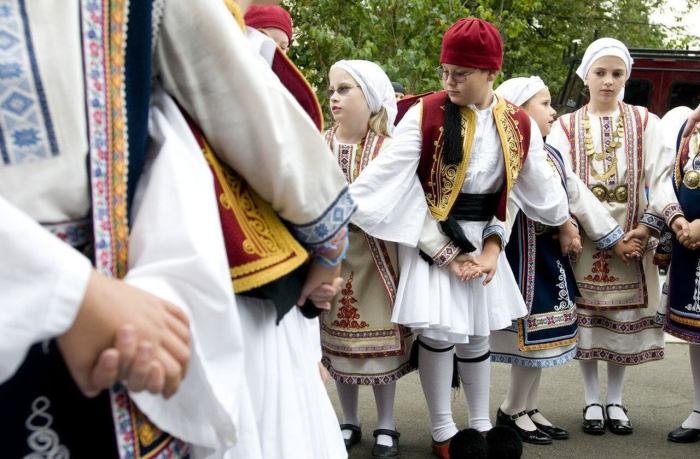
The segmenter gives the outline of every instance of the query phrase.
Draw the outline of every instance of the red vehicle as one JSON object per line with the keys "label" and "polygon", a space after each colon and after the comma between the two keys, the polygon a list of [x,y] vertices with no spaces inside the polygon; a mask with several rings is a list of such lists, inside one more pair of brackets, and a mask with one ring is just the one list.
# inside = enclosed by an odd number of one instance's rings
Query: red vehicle
{"label": "red vehicle", "polygon": [[[693,108],[700,104],[700,50],[629,49],[634,61],[631,76],[626,86],[624,102],[647,107],[652,112],[661,117],[669,110],[677,106],[683,105]],[[567,113],[576,110],[588,101],[586,91],[581,80],[576,76],[575,71],[581,60],[580,55],[563,60],[569,67],[568,77],[561,92],[555,101],[560,114]]]}

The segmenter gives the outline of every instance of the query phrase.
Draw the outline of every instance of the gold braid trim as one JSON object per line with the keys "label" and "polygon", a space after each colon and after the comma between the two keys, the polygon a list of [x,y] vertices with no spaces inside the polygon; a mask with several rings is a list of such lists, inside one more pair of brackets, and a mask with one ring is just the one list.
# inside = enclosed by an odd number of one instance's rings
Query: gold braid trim
{"label": "gold braid trim", "polygon": [[229,11],[232,15],[238,24],[241,28],[241,30],[245,33],[246,26],[244,20],[244,16],[241,10],[239,5],[233,0],[224,0],[224,2]]}
{"label": "gold braid trim", "polygon": [[516,107],[506,103],[506,100],[497,96],[497,103],[494,107],[493,111],[496,127],[498,131],[502,147],[506,169],[506,178],[507,192],[509,193],[517,180],[521,167],[521,155],[525,152],[521,152],[521,135],[518,126],[518,121],[513,116],[516,111]]}
{"label": "gold braid trim", "polygon": [[[443,153],[444,143],[442,126],[437,140],[434,145],[435,149],[433,165],[430,174],[431,179],[430,192],[426,193],[426,199],[432,215],[437,221],[445,221],[449,215],[451,209],[459,194],[465,179],[470,158],[476,127],[476,114],[467,107],[460,107],[463,143],[463,158],[459,165],[444,165],[443,160]],[[421,113],[421,124],[422,122],[422,111]]]}

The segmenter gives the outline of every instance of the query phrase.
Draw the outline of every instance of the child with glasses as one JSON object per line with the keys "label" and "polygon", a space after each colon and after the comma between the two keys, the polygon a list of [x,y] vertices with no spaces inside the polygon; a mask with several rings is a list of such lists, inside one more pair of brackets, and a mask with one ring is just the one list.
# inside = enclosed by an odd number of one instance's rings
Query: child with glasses
{"label": "child with glasses", "polygon": [[569,219],[566,196],[552,170],[546,166],[540,131],[524,111],[493,94],[493,85],[503,60],[502,38],[493,25],[480,19],[464,18],[453,25],[444,35],[440,57],[444,90],[416,99],[399,124],[389,149],[373,162],[351,187],[351,192],[358,202],[358,213],[352,221],[374,236],[387,238],[402,243],[399,249],[400,279],[392,321],[411,327],[418,335],[417,357],[421,382],[430,413],[434,453],[447,459],[450,440],[458,431],[452,416],[450,390],[456,348],[457,372],[462,382],[469,407],[469,427],[485,433],[493,427],[489,418],[490,363],[489,338],[491,331],[508,327],[513,320],[525,315],[527,311],[503,252],[504,226],[507,198],[512,197],[528,215],[536,215],[543,223],[559,226]]}
{"label": "child with glasses", "polygon": [[[343,412],[342,432],[348,449],[361,440],[361,433],[358,412],[358,385],[372,385],[377,409],[377,428],[374,432],[375,442],[373,457],[398,457],[398,434],[393,414],[396,380],[410,371],[408,350],[412,341],[411,330],[390,321],[398,284],[397,244],[374,238],[355,227],[350,228],[350,245],[347,258],[342,268],[342,276],[345,280],[342,291],[334,300],[330,312],[323,314],[321,335],[325,363],[336,384]],[[330,68],[328,97],[335,125],[325,133],[325,137],[348,183],[353,183],[363,171],[389,144],[397,111],[394,91],[390,80],[381,68],[373,62],[358,60],[341,60]]]}

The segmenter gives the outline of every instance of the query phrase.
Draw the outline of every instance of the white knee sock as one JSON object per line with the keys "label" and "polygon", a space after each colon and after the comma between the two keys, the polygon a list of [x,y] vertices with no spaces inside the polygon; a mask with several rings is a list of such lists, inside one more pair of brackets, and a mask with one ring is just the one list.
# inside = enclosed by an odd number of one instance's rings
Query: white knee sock
{"label": "white knee sock", "polygon": [[[515,365],[511,365],[511,369],[510,382],[507,396],[500,408],[505,414],[512,415],[527,409],[528,396],[536,379],[541,370],[537,368],[531,368]],[[536,430],[536,427],[528,416],[522,416],[515,421],[520,428],[530,431]]]}
{"label": "white knee sock", "polygon": [[700,345],[696,344],[691,344],[689,347],[689,353],[691,369],[693,379],[694,393],[694,402],[693,411],[687,419],[682,423],[682,427],[687,428],[700,429]]}
{"label": "white knee sock", "polygon": [[[343,424],[351,424],[357,426],[361,425],[358,414],[358,401],[359,385],[348,384],[336,381],[336,386],[340,403],[343,411]],[[349,430],[342,430],[343,437],[347,440],[353,432]]]}
{"label": "white knee sock", "polygon": [[[607,404],[617,404],[622,405],[622,399],[624,376],[626,367],[624,366],[608,362],[607,365],[608,375]],[[621,407],[611,407],[606,411],[611,419],[624,420],[628,420],[628,418]]]}
{"label": "white knee sock", "polygon": [[[537,375],[534,382],[532,384],[529,394],[528,393],[526,408],[528,412],[539,408],[539,390],[541,377],[542,373],[542,369],[537,369]],[[551,422],[539,411],[533,415],[530,415],[530,417],[533,421],[543,425],[552,426]]]}
{"label": "white knee sock", "polygon": [[[453,437],[458,431],[452,416],[451,401],[451,384],[453,368],[453,358],[452,344],[431,339],[424,337],[420,337],[419,360],[419,375],[431,418],[431,430],[432,438],[438,442],[445,441]],[[435,352],[425,348],[425,345],[438,351],[442,350],[444,352]]]}
{"label": "white knee sock", "polygon": [[[598,365],[597,360],[580,360],[579,365],[581,370],[584,388],[585,405],[589,405],[593,403],[601,404],[600,389],[598,378]],[[601,420],[604,419],[602,409],[599,407],[591,407],[586,412],[585,418],[590,420],[597,419]]]}
{"label": "white knee sock", "polygon": [[490,381],[490,371],[491,367],[489,345],[489,336],[470,336],[468,344],[457,344],[456,349],[459,373],[469,408],[469,427],[482,432],[489,431],[492,427],[489,415]]}
{"label": "white knee sock", "polygon": [[[396,382],[383,385],[376,385],[372,386],[374,394],[377,411],[377,429],[383,429],[396,430],[396,427],[393,413],[395,394]],[[379,444],[389,446],[393,445],[393,438],[387,435],[378,435],[376,441]]]}

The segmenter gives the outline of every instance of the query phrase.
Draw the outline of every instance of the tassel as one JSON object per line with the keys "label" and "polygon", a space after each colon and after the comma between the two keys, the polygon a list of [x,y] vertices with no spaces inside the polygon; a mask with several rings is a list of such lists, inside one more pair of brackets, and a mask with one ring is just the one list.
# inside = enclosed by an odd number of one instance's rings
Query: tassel
{"label": "tassel", "polygon": [[446,220],[440,223],[443,231],[463,252],[470,253],[476,249],[471,242],[466,237],[457,220],[451,215],[449,215]]}
{"label": "tassel", "polygon": [[457,165],[461,163],[463,158],[463,144],[461,120],[460,108],[447,98],[444,109],[443,144],[443,152],[444,164],[449,165]]}
{"label": "tassel", "polygon": [[411,369],[417,370],[419,367],[419,352],[420,344],[419,337],[416,337],[416,339],[413,343],[411,349],[409,359],[409,364]]}
{"label": "tassel", "polygon": [[453,359],[453,369],[451,385],[452,389],[454,389],[458,390],[460,386],[460,381],[457,356],[458,355],[454,354]]}

